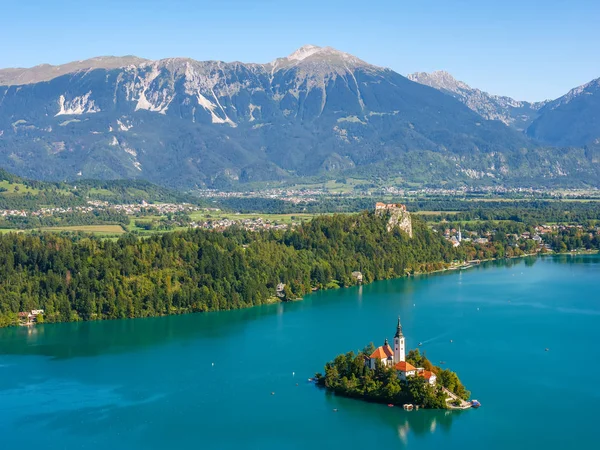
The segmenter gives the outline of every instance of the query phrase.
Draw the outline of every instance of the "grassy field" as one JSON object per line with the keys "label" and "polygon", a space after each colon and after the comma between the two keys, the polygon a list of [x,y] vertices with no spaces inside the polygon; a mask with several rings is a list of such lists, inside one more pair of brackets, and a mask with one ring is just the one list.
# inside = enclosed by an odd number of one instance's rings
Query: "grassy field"
{"label": "grassy field", "polygon": [[114,193],[107,189],[97,188],[91,188],[90,187],[89,192],[90,197],[97,196],[114,197],[115,195]]}
{"label": "grassy field", "polygon": [[127,231],[128,231],[151,232],[138,227],[135,224],[136,221],[143,222],[147,222],[158,221],[164,216],[149,215],[147,216],[139,217],[135,217],[131,218],[128,225],[127,226]]}
{"label": "grassy field", "polygon": [[4,234],[14,232],[23,232],[22,230],[12,229],[4,228],[0,228],[0,234]]}
{"label": "grassy field", "polygon": [[119,225],[83,225],[79,226],[51,227],[45,227],[40,229],[41,231],[54,232],[61,232],[65,231],[70,232],[80,232],[91,233],[101,235],[105,235],[124,234],[125,230]]}
{"label": "grassy field", "polygon": [[0,183],[0,187],[7,190],[0,193],[1,194],[25,194],[29,193],[36,196],[39,192],[39,190],[30,188],[23,184],[19,183],[10,183],[3,179]]}

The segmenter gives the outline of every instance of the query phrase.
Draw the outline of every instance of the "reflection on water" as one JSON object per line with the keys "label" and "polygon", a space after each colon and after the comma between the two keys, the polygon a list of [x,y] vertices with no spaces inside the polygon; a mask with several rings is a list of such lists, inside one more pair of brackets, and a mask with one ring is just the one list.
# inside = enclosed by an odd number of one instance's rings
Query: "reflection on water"
{"label": "reflection on water", "polygon": [[576,254],[562,254],[551,258],[547,258],[551,261],[556,264],[598,264],[598,260],[597,255],[589,254],[582,255]]}
{"label": "reflection on water", "polygon": [[338,414],[347,414],[353,416],[358,420],[382,424],[395,432],[403,446],[409,446],[411,439],[420,439],[433,433],[448,433],[454,420],[462,414],[468,414],[469,411],[430,410],[404,411],[399,405],[392,408],[385,405],[363,402],[359,400],[340,397],[326,391],[325,397],[332,410],[336,409]]}
{"label": "reflection on water", "polygon": [[78,357],[91,357],[109,353],[122,353],[137,349],[189,339],[217,339],[238,331],[253,322],[265,317],[283,313],[283,305],[277,304],[229,312],[220,312],[151,318],[93,322],[42,324],[32,327],[14,327],[0,330],[0,354],[41,355],[58,359]]}
{"label": "reflection on water", "polygon": [[[565,256],[538,259],[533,268],[525,267],[526,259],[484,263],[470,269],[382,282],[310,295],[306,300],[237,311],[134,320],[62,324],[0,330],[0,431],[4,449],[18,446],[28,436],[43,437],[45,448],[84,448],[137,449],[181,447],[255,448],[263,450],[319,448],[416,448],[426,450],[476,445],[489,450],[512,448],[571,448],[575,438],[579,447],[593,448],[598,437],[593,432],[596,418],[593,387],[598,384],[600,353],[594,343],[600,341],[598,282],[599,257]],[[412,411],[333,396],[305,381],[337,354],[389,337],[400,313],[410,347],[421,341],[433,361],[443,360],[487,406],[480,411]],[[586,383],[560,383],[555,373],[566,354],[574,361],[586,361]],[[506,361],[528,370],[506,371]],[[522,398],[529,400],[515,408],[514,400]],[[561,427],[547,427],[559,418]]]}
{"label": "reflection on water", "polygon": [[[263,306],[241,310],[155,318],[60,324],[43,324],[33,327],[19,327],[0,330],[0,354],[42,355],[57,359],[118,353],[185,340],[200,339],[216,339],[228,336],[249,326],[253,322],[276,314],[280,320],[285,312],[300,311],[313,308],[315,303],[327,303],[334,308],[339,303],[347,303],[348,298],[356,298],[358,305],[362,305],[364,296],[371,298],[393,295],[398,310],[412,308],[417,285],[421,290],[426,287],[418,279],[457,275],[457,270],[439,273],[407,278],[400,280],[385,280],[369,285],[312,294],[310,302],[297,302]],[[474,271],[493,269],[499,267],[512,268],[522,264],[529,267],[538,261],[538,257],[527,257],[485,262],[467,271],[465,275]],[[559,255],[542,259],[552,264],[598,264],[598,258],[593,255]],[[458,271],[458,283],[462,280],[463,271]],[[517,306],[518,302],[513,301],[512,305]]]}

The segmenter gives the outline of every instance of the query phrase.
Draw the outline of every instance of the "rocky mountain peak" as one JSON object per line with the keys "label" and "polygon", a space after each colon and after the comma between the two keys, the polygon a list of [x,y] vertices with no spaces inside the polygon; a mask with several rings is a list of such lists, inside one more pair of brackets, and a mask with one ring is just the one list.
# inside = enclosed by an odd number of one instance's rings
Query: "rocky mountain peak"
{"label": "rocky mountain peak", "polygon": [[75,61],[60,65],[41,64],[30,68],[14,68],[0,69],[0,85],[20,85],[31,84],[51,80],[55,78],[66,74],[95,69],[113,69],[142,64],[148,60],[131,55],[125,56],[101,56],[83,60]]}
{"label": "rocky mountain peak", "polygon": [[443,70],[440,70],[429,73],[425,72],[419,72],[407,75],[410,80],[442,90],[445,90],[456,93],[462,90],[471,90],[471,88],[465,83],[456,79],[449,73]]}
{"label": "rocky mountain peak", "polygon": [[306,45],[301,47],[289,55],[286,59],[300,61],[314,54],[319,52],[322,48],[318,46],[312,45]]}
{"label": "rocky mountain peak", "polygon": [[549,109],[554,109],[562,105],[568,104],[579,97],[583,95],[593,95],[600,87],[600,77],[587,83],[572,89],[568,93],[561,97],[555,100],[547,103]]}
{"label": "rocky mountain peak", "polygon": [[279,58],[272,63],[276,67],[281,67],[302,65],[306,64],[336,66],[350,68],[354,68],[359,66],[372,67],[371,65],[353,55],[328,46],[324,47],[313,45],[305,45],[295,51],[288,56],[283,58]]}
{"label": "rocky mountain peak", "polygon": [[410,80],[439,90],[454,97],[487,120],[498,120],[520,131],[525,130],[538,115],[538,110],[544,106],[546,102],[533,103],[516,100],[506,96],[494,95],[473,87],[455,78],[448,72],[441,70],[428,73],[423,71],[407,75]]}
{"label": "rocky mountain peak", "polygon": [[[574,163],[561,159],[560,167],[544,163],[530,165],[515,152],[531,146],[526,137],[497,123],[482,119],[468,107],[486,118],[500,120],[522,129],[534,114],[530,105],[514,106],[509,102],[474,89],[453,94],[414,83],[392,70],[379,68],[332,47],[304,46],[290,55],[266,64],[253,64],[173,58],[151,61],[130,57],[102,57],[61,66],[43,66],[14,73],[0,71],[13,78],[0,87],[0,164],[18,173],[47,179],[100,178],[140,178],[186,188],[204,186],[224,188],[239,183],[278,180],[304,176],[400,176],[408,181],[428,180],[463,181],[488,179],[492,181],[535,175],[547,179],[567,173],[595,177],[596,169],[578,157]],[[430,79],[448,86],[455,80],[445,72],[435,72]],[[26,80],[45,79],[43,86]],[[554,158],[563,158],[564,153],[549,155]]]}

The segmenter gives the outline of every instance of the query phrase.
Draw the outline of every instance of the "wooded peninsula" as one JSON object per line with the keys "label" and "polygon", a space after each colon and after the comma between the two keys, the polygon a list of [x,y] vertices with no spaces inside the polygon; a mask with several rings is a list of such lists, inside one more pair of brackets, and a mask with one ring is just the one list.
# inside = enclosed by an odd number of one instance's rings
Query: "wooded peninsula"
{"label": "wooded peninsula", "polygon": [[0,236],[0,324],[4,326],[16,324],[19,311],[44,310],[42,321],[49,322],[130,318],[245,308],[279,300],[296,299],[314,290],[354,285],[358,282],[351,272],[361,271],[363,283],[440,269],[457,257],[457,252],[442,236],[433,232],[417,218],[413,222],[413,239],[398,229],[386,231],[386,217],[366,212],[356,215],[321,216],[294,229],[254,232],[233,228],[220,232],[189,230],[141,238],[128,234],[114,241],[86,236],[61,236],[54,234],[11,233]]}
{"label": "wooded peninsula", "polygon": [[448,268],[452,262],[501,257],[508,253],[525,252],[510,242],[492,242],[485,244],[463,241],[463,245],[455,246],[416,215],[412,215],[412,238],[397,227],[387,231],[388,216],[366,211],[358,214],[340,214],[319,216],[294,228],[278,230],[250,231],[235,227],[219,232],[197,229],[141,237],[128,233],[114,240],[82,234],[30,233],[9,233],[0,235],[0,326],[18,325],[20,312],[37,311],[37,322],[61,322],[146,317],[244,308],[284,300],[294,300],[317,289],[330,289]]}

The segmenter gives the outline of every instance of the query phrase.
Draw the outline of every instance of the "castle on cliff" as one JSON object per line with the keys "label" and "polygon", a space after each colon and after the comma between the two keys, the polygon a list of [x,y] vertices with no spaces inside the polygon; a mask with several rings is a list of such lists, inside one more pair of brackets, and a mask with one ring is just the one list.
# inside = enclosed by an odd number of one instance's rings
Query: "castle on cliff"
{"label": "castle on cliff", "polygon": [[396,226],[401,230],[407,233],[412,239],[413,235],[411,217],[405,205],[396,203],[387,204],[378,201],[375,205],[375,215],[382,215],[389,214],[389,218],[387,228],[388,232],[392,231]]}

